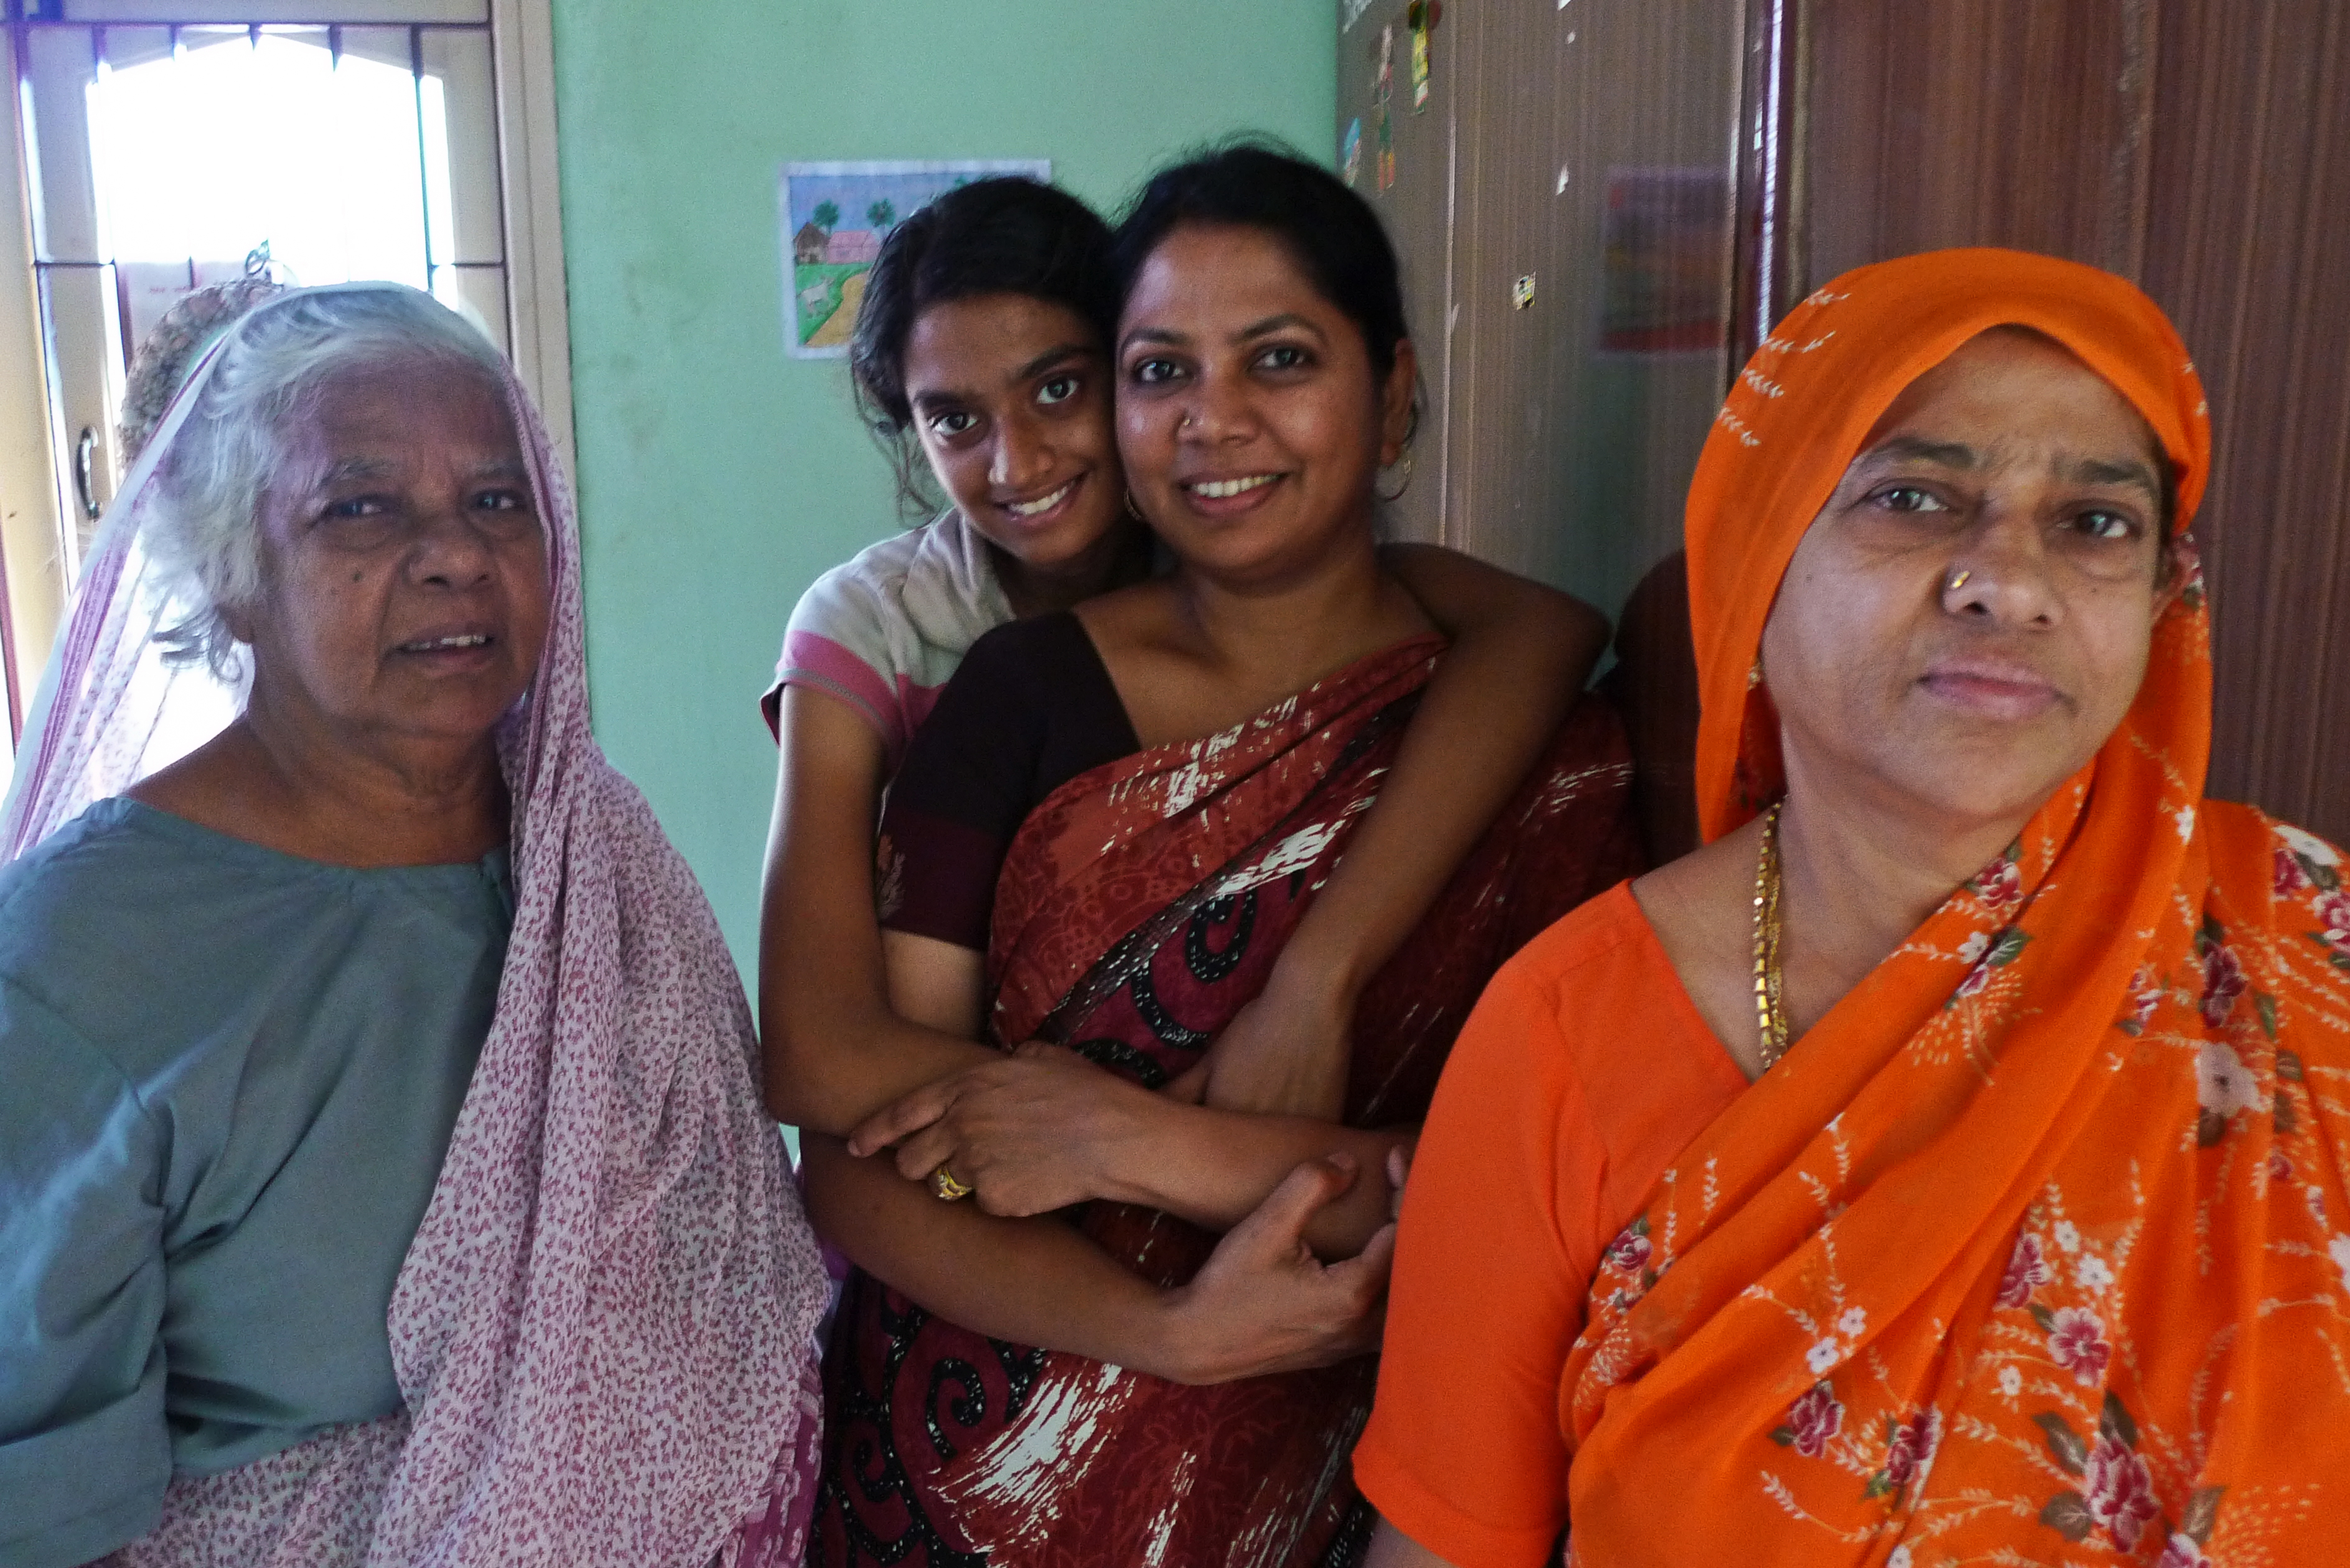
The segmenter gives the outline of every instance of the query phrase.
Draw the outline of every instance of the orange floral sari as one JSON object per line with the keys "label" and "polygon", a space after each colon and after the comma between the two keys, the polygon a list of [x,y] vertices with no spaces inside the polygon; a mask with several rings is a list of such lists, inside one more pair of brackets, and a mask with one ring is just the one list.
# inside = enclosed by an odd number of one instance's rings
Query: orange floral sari
{"label": "orange floral sari", "polygon": [[[2157,1563],[2161,1565],[2350,1563],[2350,907],[2341,855],[2320,840],[2202,796],[2210,725],[2209,617],[2193,575],[2157,625],[2144,688],[2109,743],[2036,814],[2014,847],[1959,892],[1674,1161],[1632,1228],[1649,1246],[1615,1248],[1600,1270],[1568,1368],[1573,1560],[1593,1564],[1707,1561],[1730,1542],[1760,1544],[1744,1561],[1877,1564]],[[1880,414],[1908,384],[1986,327],[2019,323],[2056,339],[2131,400],[2174,462],[2184,523],[2209,473],[2210,431],[2199,381],[2172,327],[2136,288],[2104,273],[2048,258],[1979,249],[1917,256],[1849,273],[1796,308],[1745,369],[1702,455],[1687,514],[1693,615],[1704,701],[1698,780],[1707,837],[1736,827],[1783,788],[1768,686],[1749,684],[1764,622],[1789,557]]]}

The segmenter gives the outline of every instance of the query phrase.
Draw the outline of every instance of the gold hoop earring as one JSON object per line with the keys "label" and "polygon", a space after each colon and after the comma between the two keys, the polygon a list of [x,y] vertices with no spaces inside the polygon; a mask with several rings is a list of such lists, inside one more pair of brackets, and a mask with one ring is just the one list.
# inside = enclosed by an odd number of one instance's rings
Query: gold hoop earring
{"label": "gold hoop earring", "polygon": [[1400,470],[1400,479],[1391,493],[1379,491],[1375,484],[1374,494],[1378,500],[1386,504],[1392,504],[1399,500],[1409,488],[1413,471],[1414,456],[1411,447],[1407,444],[1394,467]]}
{"label": "gold hoop earring", "polygon": [[1138,505],[1129,486],[1124,493],[1124,512],[1127,516],[1137,523],[1148,523]]}

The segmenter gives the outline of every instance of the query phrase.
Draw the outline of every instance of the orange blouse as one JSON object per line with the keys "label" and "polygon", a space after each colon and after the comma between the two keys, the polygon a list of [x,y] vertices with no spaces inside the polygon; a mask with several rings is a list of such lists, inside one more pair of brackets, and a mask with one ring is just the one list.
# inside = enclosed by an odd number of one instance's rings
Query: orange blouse
{"label": "orange blouse", "polygon": [[1462,1568],[1547,1563],[1567,1518],[1568,1431],[1564,1413],[1568,1351],[1584,1329],[1586,1301],[1610,1242],[1618,1242],[1608,1262],[1639,1275],[1645,1238],[1617,1241],[1672,1160],[1748,1084],[1699,1014],[1627,882],[1575,910],[1521,951],[1492,981],[1456,1044],[1430,1110],[1408,1188],[1376,1407],[1353,1459],[1360,1490],[1405,1535]]}

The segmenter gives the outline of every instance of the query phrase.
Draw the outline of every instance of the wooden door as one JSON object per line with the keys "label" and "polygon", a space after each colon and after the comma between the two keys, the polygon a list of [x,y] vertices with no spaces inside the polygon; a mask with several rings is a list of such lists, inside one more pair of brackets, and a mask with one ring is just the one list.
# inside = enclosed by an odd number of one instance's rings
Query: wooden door
{"label": "wooden door", "polygon": [[2160,9],[2141,282],[2179,325],[2206,381],[2217,441],[2212,487],[2197,525],[2213,589],[2217,666],[2211,794],[2250,801],[2338,842],[2350,841],[2350,7],[2334,0],[2260,4],[2167,1]]}

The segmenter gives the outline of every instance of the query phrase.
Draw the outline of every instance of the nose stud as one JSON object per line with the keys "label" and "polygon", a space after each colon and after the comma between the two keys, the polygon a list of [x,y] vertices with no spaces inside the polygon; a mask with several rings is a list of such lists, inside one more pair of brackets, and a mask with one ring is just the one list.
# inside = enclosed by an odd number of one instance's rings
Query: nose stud
{"label": "nose stud", "polygon": [[1950,574],[1944,583],[1944,590],[1945,594],[1959,592],[1971,577],[1971,570],[1961,568]]}

